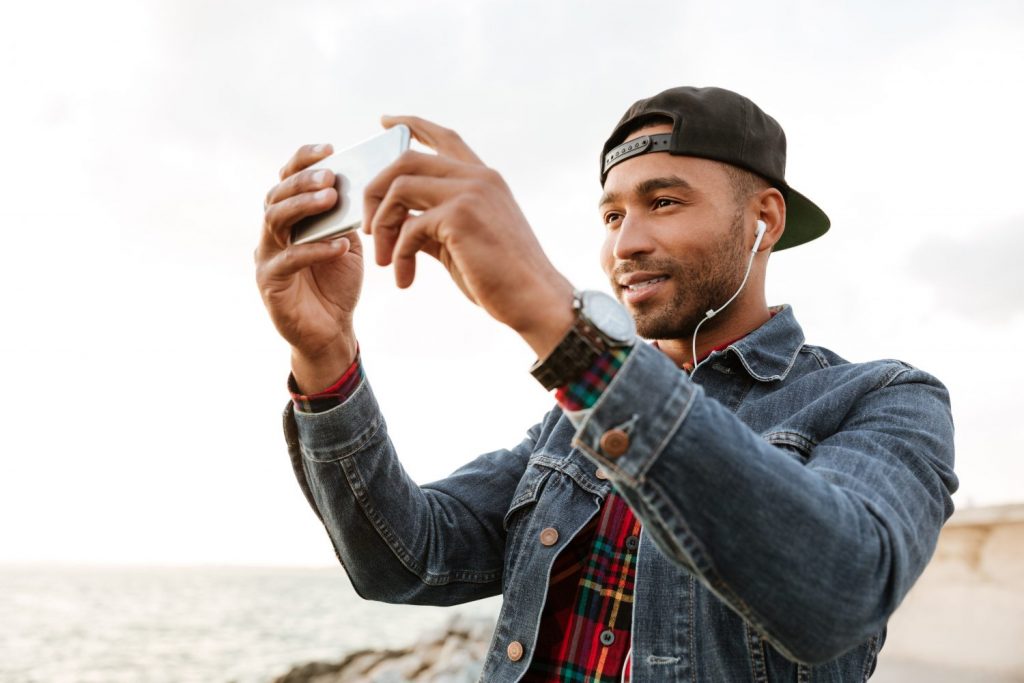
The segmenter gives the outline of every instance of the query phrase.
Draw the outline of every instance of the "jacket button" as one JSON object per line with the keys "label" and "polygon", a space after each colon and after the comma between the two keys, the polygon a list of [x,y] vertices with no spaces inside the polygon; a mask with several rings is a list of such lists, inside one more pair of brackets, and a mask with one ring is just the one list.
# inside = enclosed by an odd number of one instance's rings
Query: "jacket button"
{"label": "jacket button", "polygon": [[540,541],[543,546],[552,546],[558,541],[558,531],[552,527],[547,527],[540,534]]}
{"label": "jacket button", "polygon": [[512,662],[518,661],[523,657],[523,645],[518,641],[512,641],[507,648],[507,656]]}
{"label": "jacket button", "polygon": [[607,629],[602,631],[600,635],[600,641],[605,647],[610,646],[614,643],[615,639],[614,633],[611,629]]}
{"label": "jacket button", "polygon": [[607,480],[608,476],[603,468],[598,468],[595,473],[595,477],[600,480]]}
{"label": "jacket button", "polygon": [[626,538],[626,545],[627,549],[631,551],[635,551],[638,547],[639,543],[639,539],[636,535],[632,535]]}
{"label": "jacket button", "polygon": [[618,458],[626,452],[629,446],[629,437],[627,433],[620,429],[610,429],[601,436],[599,444],[603,452],[610,458]]}

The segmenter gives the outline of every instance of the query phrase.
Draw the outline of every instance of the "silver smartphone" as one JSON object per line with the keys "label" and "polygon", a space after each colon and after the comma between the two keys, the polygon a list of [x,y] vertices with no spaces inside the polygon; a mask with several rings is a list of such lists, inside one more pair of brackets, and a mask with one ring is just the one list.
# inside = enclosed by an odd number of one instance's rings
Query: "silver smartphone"
{"label": "silver smartphone", "polygon": [[361,143],[332,155],[309,167],[313,169],[326,167],[335,173],[335,187],[338,192],[338,201],[333,208],[319,214],[302,219],[293,226],[291,234],[291,244],[302,244],[339,236],[359,228],[363,218],[363,196],[365,188],[370,181],[408,149],[410,142],[410,133],[407,126],[399,124]]}

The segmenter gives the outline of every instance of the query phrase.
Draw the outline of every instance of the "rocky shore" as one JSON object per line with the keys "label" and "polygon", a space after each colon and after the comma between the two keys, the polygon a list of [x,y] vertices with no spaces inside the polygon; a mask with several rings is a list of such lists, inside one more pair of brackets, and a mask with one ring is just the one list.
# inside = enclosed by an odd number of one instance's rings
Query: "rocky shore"
{"label": "rocky shore", "polygon": [[494,628],[494,621],[471,618],[458,615],[444,628],[424,635],[411,647],[388,650],[365,650],[352,652],[339,662],[312,662],[295,667],[285,674],[274,679],[274,683],[475,683],[479,677]]}

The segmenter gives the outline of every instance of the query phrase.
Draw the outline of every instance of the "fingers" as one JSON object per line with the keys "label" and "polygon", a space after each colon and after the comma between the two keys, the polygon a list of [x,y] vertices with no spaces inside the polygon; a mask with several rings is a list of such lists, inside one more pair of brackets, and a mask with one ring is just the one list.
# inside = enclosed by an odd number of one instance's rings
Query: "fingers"
{"label": "fingers", "polygon": [[265,207],[303,192],[310,192],[329,187],[334,187],[336,179],[333,171],[324,168],[310,169],[297,172],[270,189],[265,197]]}
{"label": "fingers", "polygon": [[328,144],[301,146],[280,172],[282,181],[269,190],[264,201],[264,230],[257,251],[269,248],[284,249],[288,243],[288,231],[294,223],[303,218],[330,209],[337,202],[337,193],[334,187],[336,179],[334,173],[328,169],[303,169],[329,155],[334,149]]}
{"label": "fingers", "polygon": [[[382,117],[382,123],[386,128],[406,124],[414,138],[436,151],[437,155],[408,151],[370,182],[364,193],[364,230],[375,234],[376,261],[382,265],[394,264],[398,287],[408,287],[414,281],[416,252],[423,251],[435,257],[442,256],[442,240],[438,232],[444,224],[441,213],[487,170],[479,158],[454,131],[417,117],[406,116]],[[285,279],[310,266],[346,253],[352,247],[348,239],[300,245],[289,245],[289,231],[298,220],[330,209],[337,202],[336,177],[330,170],[308,168],[334,152],[329,144],[301,146],[280,171],[281,182],[268,192],[265,199],[264,233],[257,251],[258,268],[265,277]]]}
{"label": "fingers", "polygon": [[442,178],[455,177],[471,177],[486,167],[471,165],[451,158],[411,151],[407,151],[369,182],[364,191],[364,214],[363,229],[368,235],[371,231],[374,219],[379,206],[397,179],[406,176],[414,176]]}
{"label": "fingers", "polygon": [[278,282],[285,281],[296,273],[310,266],[337,258],[347,253],[351,248],[351,242],[346,238],[342,237],[337,239],[293,246],[279,252],[257,266],[257,279],[262,282]]}
{"label": "fingers", "polygon": [[385,128],[390,128],[399,124],[404,124],[409,127],[411,133],[415,139],[444,156],[448,156],[467,163],[482,164],[480,159],[455,131],[418,117],[412,116],[383,116],[380,121]]}
{"label": "fingers", "polygon": [[374,235],[376,262],[383,266],[390,264],[395,244],[401,233],[409,223],[409,211],[425,211],[441,204],[446,200],[461,194],[469,181],[462,179],[425,176],[399,176],[390,186],[387,193],[374,213],[369,229]]}
{"label": "fingers", "polygon": [[318,214],[333,207],[337,201],[338,195],[334,187],[328,187],[312,192],[304,192],[269,205],[265,210],[264,229],[263,241],[282,249],[288,245],[290,228],[298,221],[305,217]]}
{"label": "fingers", "polygon": [[395,280],[398,287],[403,289],[411,286],[415,277],[417,252],[424,251],[437,258],[440,247],[435,233],[440,222],[435,210],[426,212],[412,217],[407,220],[398,234],[393,253],[389,253],[389,259],[393,261]]}
{"label": "fingers", "polygon": [[410,217],[410,212],[403,207],[399,206],[393,211],[391,220],[397,222],[397,226],[393,224],[378,228],[374,234],[374,244],[375,262],[380,266],[386,266],[391,263],[394,246],[398,239],[403,225]]}
{"label": "fingers", "polygon": [[279,176],[282,180],[311,165],[325,158],[333,153],[333,146],[329,144],[311,144],[300,147],[279,172]]}

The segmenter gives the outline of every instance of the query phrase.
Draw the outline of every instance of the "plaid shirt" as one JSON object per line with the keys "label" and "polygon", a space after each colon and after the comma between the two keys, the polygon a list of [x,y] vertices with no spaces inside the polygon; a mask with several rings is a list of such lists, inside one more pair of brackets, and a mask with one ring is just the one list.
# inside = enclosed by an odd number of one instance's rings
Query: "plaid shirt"
{"label": "plaid shirt", "polygon": [[[633,597],[637,554],[641,525],[623,499],[612,491],[605,498],[598,516],[583,529],[557,557],[549,582],[548,597],[542,614],[535,655],[523,680],[528,683],[558,683],[562,681],[578,681],[590,683],[610,683],[620,681],[630,647]],[[557,390],[556,397],[563,409],[573,412],[587,410],[595,404],[629,354],[630,348],[607,351],[579,380]]]}
{"label": "plaid shirt", "polygon": [[623,499],[611,492],[605,499],[599,515],[578,534],[558,557],[552,571],[547,598],[541,620],[536,651],[524,680],[529,683],[558,683],[564,681],[584,681],[596,683],[618,683],[630,648],[633,598],[637,550],[641,525]]}

